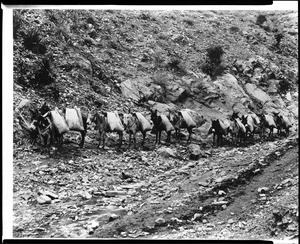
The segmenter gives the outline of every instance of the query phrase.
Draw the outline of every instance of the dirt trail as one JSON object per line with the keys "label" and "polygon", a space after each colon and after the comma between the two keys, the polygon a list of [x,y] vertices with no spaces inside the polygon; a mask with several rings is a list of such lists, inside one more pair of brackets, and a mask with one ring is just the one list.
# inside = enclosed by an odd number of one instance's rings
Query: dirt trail
{"label": "dirt trail", "polygon": [[[285,151],[287,147],[298,147],[296,139],[284,139],[277,141],[272,141],[241,148],[223,147],[204,150],[212,156],[195,161],[186,159],[187,149],[182,143],[168,146],[179,153],[181,158],[166,158],[157,154],[157,148],[152,148],[151,143],[149,150],[131,150],[116,151],[113,146],[104,151],[96,149],[94,140],[90,140],[83,149],[79,149],[75,144],[65,144],[62,150],[54,153],[51,157],[29,150],[22,153],[16,151],[14,167],[14,237],[73,237],[146,238],[158,237],[167,233],[175,232],[185,233],[182,228],[191,228],[200,221],[207,221],[216,213],[220,212],[224,208],[230,209],[233,203],[242,192],[251,192],[256,186],[250,189],[244,189],[248,180],[256,175],[264,175],[264,168],[275,159],[281,157],[278,152]],[[36,200],[38,190],[48,190],[58,194],[60,201],[51,204],[39,205]],[[268,186],[259,179],[257,185]],[[217,196],[220,190],[225,192],[225,196]],[[226,202],[221,205],[213,200]],[[200,213],[197,219],[193,219],[196,213]],[[159,218],[163,219],[161,223],[157,222]]]}

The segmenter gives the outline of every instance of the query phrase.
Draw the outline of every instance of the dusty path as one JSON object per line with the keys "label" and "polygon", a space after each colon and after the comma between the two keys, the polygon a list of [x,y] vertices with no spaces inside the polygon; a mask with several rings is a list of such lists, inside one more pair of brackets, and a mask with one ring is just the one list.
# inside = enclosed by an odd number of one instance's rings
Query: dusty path
{"label": "dusty path", "polygon": [[[15,150],[14,173],[14,237],[93,237],[166,238],[203,238],[210,237],[217,233],[222,233],[219,228],[227,225],[226,213],[235,213],[232,218],[238,219],[234,209],[240,209],[239,214],[249,215],[249,207],[245,208],[239,206],[256,198],[257,188],[261,186],[272,188],[274,184],[267,181],[281,183],[276,177],[284,177],[289,171],[280,164],[282,155],[288,149],[294,154],[298,153],[298,141],[292,138],[258,144],[243,148],[235,148],[227,147],[206,149],[210,157],[194,161],[186,159],[187,151],[186,146],[177,144],[169,147],[180,153],[180,158],[164,158],[153,148],[144,151],[134,150],[135,149],[117,152],[114,147],[103,151],[96,148],[93,140],[88,141],[84,149],[80,149],[74,144],[66,144],[62,150],[49,157],[33,150],[23,151]],[[36,198],[39,190],[48,190],[58,195],[60,199],[50,204],[41,205],[37,203]],[[229,238],[239,237],[237,232],[225,232],[222,237]],[[291,185],[297,190],[298,175],[293,175]],[[298,163],[291,160],[291,173],[295,174]],[[231,223],[230,227],[245,221],[249,218],[244,217]],[[247,238],[246,228],[240,232],[240,237]],[[201,229],[210,228],[209,224],[214,224],[218,229],[212,227],[213,232]],[[278,158],[277,168],[270,169]],[[253,205],[259,207],[261,203],[258,199]],[[263,235],[265,232],[257,232],[257,236]],[[274,201],[266,196],[270,204]],[[219,191],[223,191],[222,195],[218,195]],[[216,223],[224,221],[223,225]],[[240,195],[245,194],[244,200]],[[190,235],[188,230],[193,230]]]}

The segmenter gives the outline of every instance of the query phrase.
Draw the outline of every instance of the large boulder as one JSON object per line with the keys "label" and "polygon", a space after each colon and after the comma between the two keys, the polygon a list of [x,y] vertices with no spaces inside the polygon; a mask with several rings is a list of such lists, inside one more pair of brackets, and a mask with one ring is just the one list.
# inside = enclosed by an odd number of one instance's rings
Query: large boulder
{"label": "large boulder", "polygon": [[158,110],[159,114],[163,114],[168,115],[169,113],[169,111],[173,111],[178,110],[180,109],[175,105],[171,103],[166,104],[164,103],[157,102],[150,100],[149,99],[148,103],[154,110],[157,109],[157,112]]}
{"label": "large boulder", "polygon": [[270,96],[265,92],[256,86],[255,84],[247,83],[245,86],[246,89],[249,95],[259,101],[263,103],[267,102],[272,100]]}
{"label": "large boulder", "polygon": [[178,155],[175,149],[173,149],[166,147],[162,147],[158,149],[157,152],[160,155],[164,157],[170,157],[177,158],[178,156]]}
{"label": "large boulder", "polygon": [[130,98],[136,101],[138,101],[144,97],[149,97],[152,93],[150,86],[153,82],[149,77],[144,77],[133,79],[128,79],[121,83],[120,85],[121,91],[124,97]]}
{"label": "large boulder", "polygon": [[240,110],[246,109],[245,108],[245,106],[251,102],[251,100],[240,85],[239,85],[237,80],[233,75],[229,74],[225,74],[221,76],[218,79],[212,83],[217,87],[218,92],[224,100],[221,102],[226,105],[223,109],[226,107],[231,107],[234,105],[238,106]]}

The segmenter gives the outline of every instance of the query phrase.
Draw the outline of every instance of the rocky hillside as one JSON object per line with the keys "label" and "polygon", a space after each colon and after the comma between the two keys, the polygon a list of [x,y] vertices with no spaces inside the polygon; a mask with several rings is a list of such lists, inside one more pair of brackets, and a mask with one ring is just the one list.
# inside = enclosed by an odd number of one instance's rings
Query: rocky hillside
{"label": "rocky hillside", "polygon": [[[149,107],[155,107],[162,112],[167,109],[182,108],[189,108],[209,118],[216,117],[225,117],[232,112],[232,106],[242,111],[257,111],[263,107],[267,110],[280,109],[294,121],[298,114],[297,94],[298,66],[298,13],[291,11],[262,12],[240,11],[147,11],[110,10],[14,10],[14,107],[25,97],[38,107],[44,100],[55,106],[62,107],[75,105],[87,108],[91,111],[97,109],[126,111],[129,107],[142,111]],[[217,47],[221,50],[220,64],[214,66],[209,63],[208,50]],[[15,130],[17,135],[19,121],[15,120]]]}
{"label": "rocky hillside", "polygon": [[[298,238],[298,170],[299,165],[298,114],[298,13],[291,11],[262,12],[250,11],[150,11],[100,10],[29,10],[14,10],[14,122],[13,181],[13,236],[35,238],[172,238],[229,239],[285,239],[294,240]],[[171,145],[165,144],[165,134],[162,135],[162,145],[155,145],[155,135],[148,132],[144,148],[140,145],[142,134],[137,135],[137,148],[128,148],[128,134],[124,134],[124,144],[117,150],[118,135],[111,133],[107,135],[107,146],[103,149],[97,148],[99,135],[92,126],[88,128],[83,149],[78,146],[79,133],[72,131],[64,135],[64,145],[60,148],[52,147],[46,150],[38,143],[33,145],[27,142],[29,136],[25,131],[33,117],[32,108],[41,106],[44,101],[60,108],[78,106],[85,112],[99,110],[127,112],[129,108],[149,116],[149,108],[156,108],[161,112],[183,108],[189,109],[197,124],[199,116],[204,116],[208,122],[194,129],[191,144],[173,139]],[[293,127],[288,137],[278,135],[264,140],[256,135],[253,141],[235,145],[229,143],[216,147],[212,146],[212,136],[207,134],[212,118],[229,118],[234,108],[242,112],[280,111],[291,119]]]}

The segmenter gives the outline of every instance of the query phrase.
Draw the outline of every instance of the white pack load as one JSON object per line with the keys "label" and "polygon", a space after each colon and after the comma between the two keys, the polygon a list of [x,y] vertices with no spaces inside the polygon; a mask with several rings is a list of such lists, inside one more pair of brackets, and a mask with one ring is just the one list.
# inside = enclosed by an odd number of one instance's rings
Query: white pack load
{"label": "white pack load", "polygon": [[69,129],[66,122],[64,118],[59,112],[58,108],[56,106],[55,110],[51,111],[51,120],[54,127],[56,127],[56,128],[60,134],[61,134],[65,133],[69,131]]}
{"label": "white pack load", "polygon": [[282,116],[282,120],[284,124],[285,122],[285,126],[290,127],[292,127],[292,124],[290,120],[287,116],[283,115],[280,116]]}
{"label": "white pack load", "polygon": [[107,118],[108,124],[110,128],[111,131],[114,132],[119,132],[124,131],[124,128],[119,117],[117,113],[113,112],[107,112]]}
{"label": "white pack load", "polygon": [[74,109],[66,108],[65,115],[66,122],[69,129],[71,130],[84,131],[83,121],[82,119],[82,115],[80,109],[75,106]]}
{"label": "white pack load", "polygon": [[162,120],[162,122],[165,126],[165,128],[167,132],[175,130],[174,129],[174,128],[173,126],[167,117],[167,116],[162,114],[161,116],[160,114],[160,116]]}
{"label": "white pack load", "polygon": [[136,112],[135,114],[141,124],[141,127],[142,131],[149,131],[153,128],[152,127],[150,123],[140,112]]}
{"label": "white pack load", "polygon": [[180,112],[183,118],[186,123],[187,127],[190,127],[188,128],[192,127],[192,128],[196,127],[196,123],[195,122],[192,118],[188,111],[184,110],[181,110]]}
{"label": "white pack load", "polygon": [[269,125],[270,126],[272,126],[276,128],[276,124],[274,120],[273,116],[269,115],[265,115],[265,118],[267,122]]}

